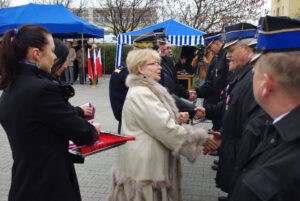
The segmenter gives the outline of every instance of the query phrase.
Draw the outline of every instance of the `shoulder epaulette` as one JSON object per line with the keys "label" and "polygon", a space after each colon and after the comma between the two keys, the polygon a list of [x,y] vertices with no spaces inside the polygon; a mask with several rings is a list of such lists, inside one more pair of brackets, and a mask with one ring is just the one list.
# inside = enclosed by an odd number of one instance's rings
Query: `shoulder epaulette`
{"label": "shoulder epaulette", "polygon": [[120,69],[116,69],[114,72],[119,73],[122,71]]}

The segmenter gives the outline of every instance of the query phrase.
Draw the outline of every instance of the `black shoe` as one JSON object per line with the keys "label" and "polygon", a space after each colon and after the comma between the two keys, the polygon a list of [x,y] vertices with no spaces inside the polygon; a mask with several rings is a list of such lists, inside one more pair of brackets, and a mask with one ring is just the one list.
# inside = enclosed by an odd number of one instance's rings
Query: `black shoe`
{"label": "black shoe", "polygon": [[214,160],[213,162],[216,166],[217,164],[218,166],[219,162],[218,160]]}
{"label": "black shoe", "polygon": [[216,150],[214,151],[209,155],[215,156],[218,156],[218,151]]}
{"label": "black shoe", "polygon": [[218,169],[218,165],[212,165],[211,168],[216,171]]}
{"label": "black shoe", "polygon": [[218,199],[218,201],[228,201],[228,197],[224,196],[219,196]]}

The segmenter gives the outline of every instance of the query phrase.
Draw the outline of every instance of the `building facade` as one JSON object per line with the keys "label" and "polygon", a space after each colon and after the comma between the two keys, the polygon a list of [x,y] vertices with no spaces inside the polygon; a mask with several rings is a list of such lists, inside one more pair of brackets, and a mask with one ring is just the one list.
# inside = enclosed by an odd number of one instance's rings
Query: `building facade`
{"label": "building facade", "polygon": [[[111,23],[108,17],[109,15],[109,11],[108,9],[88,8],[84,8],[80,9],[71,9],[72,12],[86,21],[98,27],[104,28],[105,32],[105,34],[111,34],[113,30],[110,30],[110,23]],[[143,17],[141,18],[139,26],[135,29],[145,28],[144,27],[152,25],[157,23],[157,14],[155,10],[156,9],[139,9],[135,11],[137,16],[142,13]],[[123,12],[128,12],[125,8]]]}
{"label": "building facade", "polygon": [[300,15],[300,0],[271,0],[271,10],[270,14],[274,16],[288,16],[292,18],[299,17]]}

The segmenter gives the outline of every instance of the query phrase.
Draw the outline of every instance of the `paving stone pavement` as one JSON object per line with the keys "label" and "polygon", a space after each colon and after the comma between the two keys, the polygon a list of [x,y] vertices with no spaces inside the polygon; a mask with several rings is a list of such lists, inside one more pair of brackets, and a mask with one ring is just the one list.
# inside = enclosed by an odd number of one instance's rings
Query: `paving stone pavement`
{"label": "paving stone pavement", "polygon": [[[84,164],[76,165],[76,169],[83,201],[106,201],[110,191],[111,179],[111,168],[114,164],[117,153],[117,149],[112,149],[87,157]],[[182,189],[183,201],[217,201],[218,196],[225,194],[216,188],[214,180],[216,172],[210,168],[214,159],[218,159],[216,157],[199,155],[196,162],[191,165],[185,158],[181,157],[182,169]],[[101,123],[103,130],[115,132],[117,129],[117,122],[114,118],[110,105],[108,88],[110,75],[105,75],[104,78],[100,79],[98,84],[98,88],[91,88],[89,84],[83,85],[79,85],[77,82],[73,85],[76,93],[74,97],[69,100],[74,105],[80,105],[90,101],[96,108],[95,122]],[[0,151],[1,155],[0,166],[0,201],[7,201],[11,178],[12,157],[10,147],[5,133],[2,127],[0,125]],[[211,123],[207,121],[207,122],[194,125],[193,127],[203,127],[207,129],[211,127]],[[2,92],[0,91],[0,96]]]}

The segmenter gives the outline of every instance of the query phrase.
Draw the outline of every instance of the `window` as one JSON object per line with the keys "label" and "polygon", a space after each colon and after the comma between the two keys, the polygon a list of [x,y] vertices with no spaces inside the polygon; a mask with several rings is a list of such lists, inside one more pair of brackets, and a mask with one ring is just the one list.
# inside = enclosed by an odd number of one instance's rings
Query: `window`
{"label": "window", "polygon": [[282,16],[284,16],[284,6],[282,6]]}
{"label": "window", "polygon": [[88,10],[86,9],[81,10],[78,14],[78,16],[82,18],[83,20],[88,21],[89,21],[89,17]]}
{"label": "window", "polygon": [[280,12],[280,8],[277,8],[277,11],[276,16],[279,16]]}
{"label": "window", "polygon": [[103,24],[104,22],[104,17],[99,13],[94,13],[93,18],[93,22],[96,24]]}

